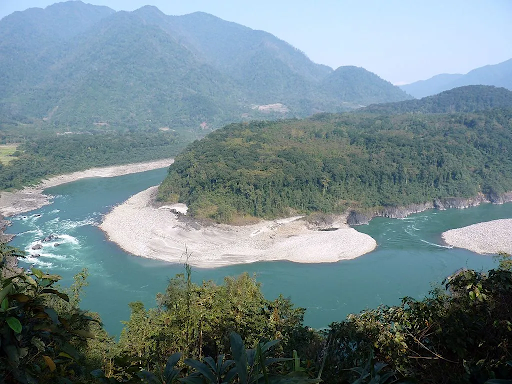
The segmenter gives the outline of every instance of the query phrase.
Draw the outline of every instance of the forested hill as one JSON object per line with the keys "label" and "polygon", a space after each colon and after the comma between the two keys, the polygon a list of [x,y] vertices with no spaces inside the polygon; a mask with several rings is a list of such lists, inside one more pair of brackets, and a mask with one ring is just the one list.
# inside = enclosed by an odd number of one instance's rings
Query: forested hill
{"label": "forested hill", "polygon": [[389,113],[393,114],[408,113],[442,113],[475,112],[495,108],[508,108],[512,107],[512,92],[504,88],[498,88],[493,86],[475,85],[456,88],[443,92],[433,96],[425,97],[419,100],[409,100],[391,103],[375,104],[362,109],[357,112],[366,113]]}
{"label": "forested hill", "polygon": [[[306,116],[323,111],[343,111],[376,102],[403,100],[412,98],[397,87],[364,70],[347,67],[334,71],[329,67],[313,63],[304,53],[269,33],[255,30],[202,13],[179,16],[167,16],[154,7],[147,6],[133,12],[116,12],[108,8],[73,1],[53,5],[44,9],[32,8],[0,19],[0,127],[16,130],[21,124],[45,128],[61,128],[67,130],[86,130],[100,126],[106,129],[166,128],[206,133],[230,122],[260,118],[268,119]],[[346,73],[350,81],[329,81],[330,76],[338,77],[339,72]]]}
{"label": "forested hill", "polygon": [[352,113],[338,115],[322,114],[303,120],[233,124],[215,132],[192,144],[177,157],[159,191],[159,199],[165,201],[178,201],[188,204],[193,215],[228,222],[240,216],[272,217],[317,211],[341,212],[349,208],[364,210],[377,207],[400,206],[451,197],[471,197],[482,193],[492,198],[512,188],[512,109],[495,109],[479,113],[426,115],[368,115]]}
{"label": "forested hill", "polygon": [[429,96],[454,88],[470,85],[489,85],[506,88],[512,91],[512,58],[501,63],[493,65],[487,65],[473,70],[465,74],[441,74],[426,80],[419,81],[409,84],[400,86],[400,88],[409,94],[417,98]]}

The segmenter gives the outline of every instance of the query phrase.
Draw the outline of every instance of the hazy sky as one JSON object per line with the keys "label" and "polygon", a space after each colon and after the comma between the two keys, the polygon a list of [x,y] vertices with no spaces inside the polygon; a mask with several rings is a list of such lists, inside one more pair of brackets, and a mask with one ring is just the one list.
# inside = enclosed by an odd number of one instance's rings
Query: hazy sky
{"label": "hazy sky", "polygon": [[[286,41],[304,52],[314,61],[336,68],[343,65],[361,66],[396,84],[407,83],[427,78],[440,73],[466,73],[472,69],[489,64],[495,64],[512,58],[512,0],[318,0],[314,1],[298,0],[129,0],[89,0],[90,4],[105,5],[116,10],[133,10],[147,4],[155,5],[166,14],[179,15],[201,11],[256,29],[265,30]],[[55,2],[51,0],[0,0],[0,18],[18,10],[23,10],[32,7],[45,7]]]}

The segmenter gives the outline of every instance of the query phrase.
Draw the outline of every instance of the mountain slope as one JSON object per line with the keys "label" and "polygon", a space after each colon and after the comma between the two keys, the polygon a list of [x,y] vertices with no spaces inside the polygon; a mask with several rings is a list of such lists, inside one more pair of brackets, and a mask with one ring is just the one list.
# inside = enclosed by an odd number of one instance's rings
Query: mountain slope
{"label": "mountain slope", "polygon": [[492,85],[498,87],[503,87],[512,90],[512,59],[493,65],[489,65],[475,69],[464,75],[458,74],[441,74],[428,79],[401,86],[399,87],[409,94],[417,98],[433,95],[454,88],[469,85]]}
{"label": "mountain slope", "polygon": [[[29,93],[41,86],[45,87],[44,80],[54,64],[60,60],[66,49],[66,43],[95,25],[96,23],[114,13],[112,9],[106,7],[89,5],[81,2],[57,3],[44,9],[32,8],[22,12],[16,12],[0,20],[0,68],[2,75],[0,79],[0,103],[3,104],[7,101],[10,105],[2,107],[2,112],[12,115],[27,114],[18,101],[23,98],[23,94]],[[32,105],[37,107],[38,102]]]}
{"label": "mountain slope", "polygon": [[426,97],[419,100],[410,100],[392,103],[387,103],[371,105],[358,111],[358,112],[385,113],[395,114],[406,113],[444,113],[475,112],[495,108],[512,108],[512,92],[504,88],[497,88],[493,86],[477,85],[472,85],[452,89],[433,96]]}
{"label": "mountain slope", "polygon": [[412,98],[399,88],[384,80],[363,68],[352,66],[344,66],[337,69],[322,81],[322,88],[331,95],[341,101],[365,105],[390,101],[398,101]]}
{"label": "mountain slope", "polygon": [[[134,128],[144,122],[172,127],[197,126],[206,119],[214,123],[213,116],[222,121],[224,110],[237,107],[225,95],[236,95],[236,91],[230,84],[229,79],[225,78],[213,68],[196,60],[192,53],[159,28],[145,24],[134,14],[119,12],[97,25],[95,29],[83,37],[79,44],[64,58],[62,66],[55,71],[54,80],[55,84],[70,83],[52,119],[58,124],[65,124],[108,122]],[[70,121],[69,116],[79,120]]]}
{"label": "mountain slope", "polygon": [[0,125],[15,128],[21,123],[44,128],[50,127],[66,131],[78,129],[172,129],[193,131],[202,136],[207,128],[218,128],[230,122],[247,119],[302,117],[318,112],[347,110],[362,104],[409,98],[401,90],[362,69],[333,69],[312,62],[304,54],[287,43],[266,32],[258,31],[202,13],[180,16],[167,16],[154,7],[146,6],[134,12],[115,12],[110,9],[73,1],[39,9],[19,12],[0,20],[0,72],[6,75],[0,78]]}
{"label": "mountain slope", "polygon": [[351,209],[370,212],[388,207],[430,203],[437,199],[474,197],[481,193],[493,201],[501,194],[512,189],[512,109],[485,111],[477,114],[379,115],[348,113],[337,115],[317,115],[309,119],[229,125],[188,146],[176,159],[169,169],[169,174],[159,188],[159,200],[186,203],[192,215],[226,222],[252,216],[268,218],[309,213],[317,211],[339,213]]}

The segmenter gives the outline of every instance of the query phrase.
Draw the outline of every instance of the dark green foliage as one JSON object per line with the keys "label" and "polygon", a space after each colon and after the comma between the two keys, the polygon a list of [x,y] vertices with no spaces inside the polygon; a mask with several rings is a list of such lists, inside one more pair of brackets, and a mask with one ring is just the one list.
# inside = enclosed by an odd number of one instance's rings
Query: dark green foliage
{"label": "dark green foliage", "polygon": [[16,189],[31,183],[35,183],[46,177],[88,169],[93,167],[141,162],[169,157],[177,153],[183,146],[183,140],[172,132],[137,132],[139,133],[70,134],[62,135],[46,134],[26,141],[17,148],[20,152],[19,156],[7,165],[0,167],[0,189]]}
{"label": "dark green foliage", "polygon": [[[0,116],[0,128],[30,128],[93,129],[95,124],[106,124],[115,129],[140,129],[169,127],[178,131],[192,131],[198,134],[218,128],[230,122],[253,118],[276,118],[306,116],[319,111],[337,111],[351,109],[362,103],[402,100],[409,97],[400,89],[361,69],[341,68],[333,73],[346,72],[350,81],[335,81],[337,89],[323,89],[334,81],[323,82],[333,72],[331,68],[313,63],[305,54],[268,33],[254,30],[201,13],[182,16],[167,16],[154,7],[145,7],[133,12],[115,12],[109,8],[70,2],[40,10],[29,10],[8,16],[0,21]],[[283,103],[287,107],[279,111],[259,111],[258,105]]]}
{"label": "dark green foliage", "polygon": [[[377,360],[386,363],[402,375],[413,377],[418,383],[483,383],[490,379],[512,379],[512,367],[509,363],[512,357],[512,271],[498,268],[486,274],[464,269],[446,280],[447,291],[439,289],[432,292],[431,296],[421,301],[410,298],[403,298],[402,305],[395,307],[381,307],[348,317],[346,322],[331,324],[331,347],[327,357],[325,377],[333,378],[343,374],[344,370],[360,364],[370,354],[374,353]],[[344,381],[331,380],[332,383]]]}
{"label": "dark green foliage", "polygon": [[[46,274],[36,268],[27,273],[4,264],[6,258],[18,253],[12,249],[2,244],[1,254],[0,301],[0,382],[5,383],[39,383],[62,382],[79,382],[88,375],[84,365],[84,357],[78,350],[86,345],[85,339],[95,335],[89,329],[90,322],[95,321],[71,303],[68,295],[54,287],[60,276]],[[62,306],[61,301],[68,304],[65,311],[61,311]]]}
{"label": "dark green foliage", "polygon": [[204,282],[200,287],[190,281],[190,271],[185,275],[179,275],[170,281],[166,293],[157,295],[160,308],[146,310],[141,303],[131,303],[132,314],[121,335],[119,345],[122,353],[136,360],[139,366],[152,370],[165,363],[162,359],[178,351],[183,353],[185,358],[201,359],[205,356],[215,356],[228,353],[230,348],[229,332],[236,331],[249,346],[255,346],[259,341],[278,338],[283,341],[277,352],[291,355],[292,348],[299,344],[300,352],[308,349],[308,343],[314,343],[318,340],[315,335],[302,325],[304,312],[303,308],[294,308],[290,301],[281,297],[273,301],[266,300],[261,293],[259,285],[246,274],[233,278],[226,278],[224,285],[217,286],[211,282]]}
{"label": "dark green foliage", "polygon": [[433,96],[426,97],[419,100],[410,100],[391,103],[376,104],[362,109],[357,112],[368,113],[387,113],[391,114],[412,113],[462,113],[482,111],[494,108],[512,108],[512,91],[502,88],[497,88],[493,86],[475,85],[471,85],[452,89]]}
{"label": "dark green foliage", "polygon": [[[6,264],[5,260],[20,254],[16,249],[2,244],[0,251],[1,274],[0,283],[0,380],[4,383],[160,383],[267,383],[271,384],[358,383],[448,383],[505,383],[512,378],[512,279],[511,256],[502,254],[498,268],[485,273],[462,269],[444,281],[444,287],[433,290],[430,296],[420,301],[405,297],[399,306],[370,309],[331,325],[322,339],[321,334],[302,325],[303,309],[294,309],[290,301],[280,297],[272,302],[264,299],[256,282],[246,275],[227,279],[222,287],[206,281],[200,286],[191,282],[190,268],[170,281],[166,294],[158,294],[159,308],[146,310],[141,303],[131,303],[132,314],[117,345],[107,338],[98,321],[78,308],[87,272],[78,274],[72,287],[64,290],[55,286],[58,276],[46,274],[36,268],[27,274]],[[301,347],[298,355],[293,348]]]}
{"label": "dark green foliage", "polygon": [[359,114],[330,115],[321,114],[308,119],[230,125],[187,147],[177,158],[159,189],[159,199],[165,201],[179,201],[187,204],[192,215],[226,222],[235,221],[242,217],[273,217],[300,212],[342,212],[350,208],[358,210],[370,210],[381,207],[400,206],[454,197],[473,197],[483,192],[492,201],[504,192],[512,190],[512,110],[492,110],[476,114],[375,116]]}

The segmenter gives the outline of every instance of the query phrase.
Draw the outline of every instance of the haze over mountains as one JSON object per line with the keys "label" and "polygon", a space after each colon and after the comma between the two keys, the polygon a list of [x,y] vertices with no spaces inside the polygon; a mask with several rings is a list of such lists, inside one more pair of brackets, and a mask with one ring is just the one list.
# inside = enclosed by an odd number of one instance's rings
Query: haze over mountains
{"label": "haze over mountains", "polygon": [[323,111],[339,112],[374,103],[405,100],[412,98],[397,87],[362,68],[342,67],[336,70],[312,62],[305,54],[269,33],[258,31],[203,13],[195,13],[183,16],[167,16],[154,7],[146,6],[133,12],[116,12],[111,9],[74,1],[55,4],[45,9],[34,8],[7,16],[0,21],[0,70],[3,75],[0,79],[0,121],[5,127],[21,123],[62,128],[121,128],[125,129],[160,128],[202,130],[219,127],[229,122],[255,118],[300,117]]}
{"label": "haze over mountains", "polygon": [[425,97],[421,99],[406,100],[399,102],[374,104],[356,111],[364,113],[369,112],[383,114],[395,114],[414,113],[431,114],[454,113],[472,113],[497,108],[512,108],[512,91],[502,88],[484,85],[469,85],[448,90],[432,96]]}
{"label": "haze over mountains", "polygon": [[439,93],[453,88],[470,85],[491,85],[499,87],[503,87],[512,90],[512,58],[507,61],[493,65],[489,65],[475,69],[464,75],[460,74],[440,74],[428,79],[401,86],[399,87],[409,94],[417,98],[421,98]]}

